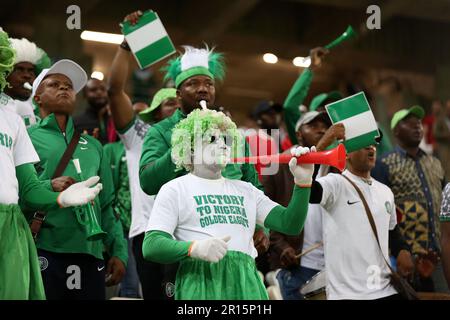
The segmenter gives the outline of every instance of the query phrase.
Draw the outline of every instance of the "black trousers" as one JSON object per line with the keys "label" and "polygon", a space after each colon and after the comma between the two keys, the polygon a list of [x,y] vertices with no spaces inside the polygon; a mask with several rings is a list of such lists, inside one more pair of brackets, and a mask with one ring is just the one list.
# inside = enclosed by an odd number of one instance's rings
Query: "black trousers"
{"label": "black trousers", "polygon": [[104,261],[86,254],[56,253],[38,249],[38,254],[44,286],[46,297],[49,300],[105,300],[105,265]]}
{"label": "black trousers", "polygon": [[175,282],[176,275],[178,268],[178,263],[172,264],[163,264],[147,261],[143,258],[142,247],[145,234],[143,233],[133,237],[133,251],[136,261],[137,270],[142,288],[143,298],[146,300],[173,300],[174,296]]}

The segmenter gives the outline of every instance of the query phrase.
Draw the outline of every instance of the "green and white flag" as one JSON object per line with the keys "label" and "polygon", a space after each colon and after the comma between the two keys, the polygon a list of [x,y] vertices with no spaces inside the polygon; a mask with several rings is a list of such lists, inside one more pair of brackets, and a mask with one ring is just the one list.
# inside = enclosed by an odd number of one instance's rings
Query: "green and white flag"
{"label": "green and white flag", "polygon": [[346,138],[344,144],[348,153],[367,147],[376,143],[376,138],[379,138],[380,134],[375,119],[365,95],[364,92],[360,92],[354,95],[335,102],[325,106],[329,116],[333,124],[340,123],[344,124],[345,128],[345,134]]}
{"label": "green and white flag", "polygon": [[138,23],[135,25],[131,25],[128,21],[121,24],[122,31],[129,46],[137,61],[140,68],[143,69],[163,59],[172,54],[176,51],[174,46],[156,12],[150,11],[146,11],[139,19]]}

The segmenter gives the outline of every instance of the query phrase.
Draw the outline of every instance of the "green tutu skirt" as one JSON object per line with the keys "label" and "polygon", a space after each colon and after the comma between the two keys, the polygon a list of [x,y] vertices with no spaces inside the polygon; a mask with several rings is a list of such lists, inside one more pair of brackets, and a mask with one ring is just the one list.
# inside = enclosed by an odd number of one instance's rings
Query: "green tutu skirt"
{"label": "green tutu skirt", "polygon": [[181,261],[176,277],[175,292],[175,299],[180,300],[268,300],[267,292],[263,283],[257,271],[254,259],[246,254],[235,251],[229,251],[224,258],[217,263],[213,263],[191,258],[187,258]]}
{"label": "green tutu skirt", "polygon": [[0,300],[41,300],[45,299],[45,295],[36,248],[30,229],[24,216],[18,205],[8,205],[0,204]]}

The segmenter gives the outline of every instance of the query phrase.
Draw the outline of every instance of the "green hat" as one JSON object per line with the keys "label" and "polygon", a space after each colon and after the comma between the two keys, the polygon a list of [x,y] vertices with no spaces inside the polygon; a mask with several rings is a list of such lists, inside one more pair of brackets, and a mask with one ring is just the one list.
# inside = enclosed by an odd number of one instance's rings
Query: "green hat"
{"label": "green hat", "polygon": [[328,93],[324,93],[320,94],[313,98],[312,102],[311,100],[309,111],[316,111],[318,107],[322,105],[325,101],[329,100],[333,100],[334,101],[339,100],[343,98],[341,93],[337,91],[332,91]]}
{"label": "green hat", "polygon": [[391,128],[392,130],[396,127],[399,122],[411,114],[412,114],[416,116],[420,119],[421,119],[425,116],[425,112],[423,108],[420,106],[416,105],[408,109],[402,109],[396,112],[393,117],[391,121]]}
{"label": "green hat", "polygon": [[176,98],[176,92],[177,90],[173,88],[163,88],[158,91],[154,96],[151,103],[150,107],[140,112],[139,115],[143,121],[147,122],[151,122],[153,119],[153,112],[160,106],[163,101],[169,98]]}
{"label": "green hat", "polygon": [[223,55],[220,53],[215,53],[207,47],[200,49],[189,46],[184,46],[186,52],[181,56],[170,60],[166,66],[161,70],[166,71],[165,80],[172,79],[175,83],[176,89],[188,78],[199,75],[205,75],[214,79],[223,80],[225,73],[225,69],[223,59]]}

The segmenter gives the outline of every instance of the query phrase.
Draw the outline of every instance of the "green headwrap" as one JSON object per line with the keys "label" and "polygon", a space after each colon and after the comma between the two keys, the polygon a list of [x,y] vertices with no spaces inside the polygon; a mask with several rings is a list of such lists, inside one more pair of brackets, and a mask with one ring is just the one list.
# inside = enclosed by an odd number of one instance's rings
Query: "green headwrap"
{"label": "green headwrap", "polygon": [[223,80],[225,73],[225,68],[223,58],[223,54],[219,53],[215,53],[207,48],[205,49],[199,49],[189,46],[185,46],[185,53],[177,58],[169,60],[166,66],[161,69],[166,72],[165,80],[171,79],[174,81],[177,88],[187,79],[193,76],[200,75],[204,75],[216,80]]}

